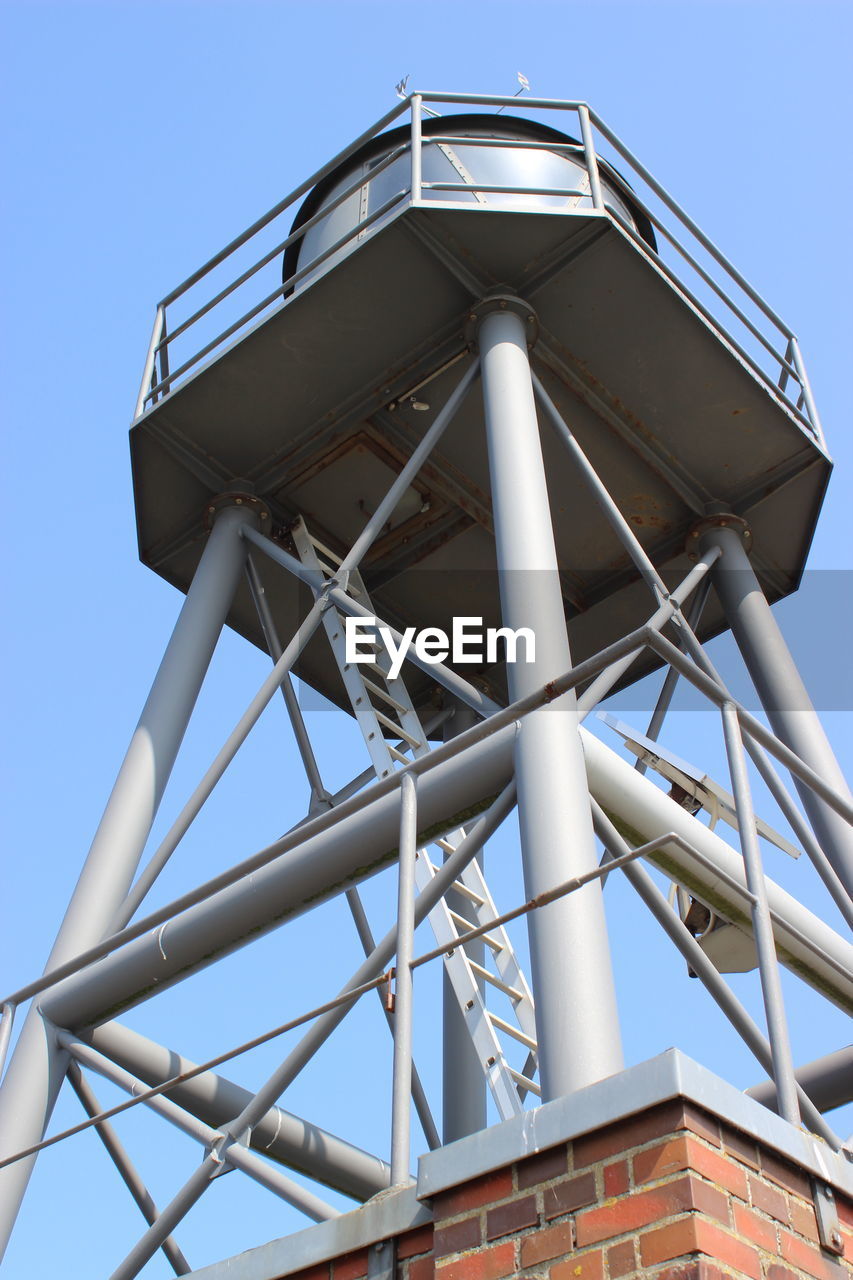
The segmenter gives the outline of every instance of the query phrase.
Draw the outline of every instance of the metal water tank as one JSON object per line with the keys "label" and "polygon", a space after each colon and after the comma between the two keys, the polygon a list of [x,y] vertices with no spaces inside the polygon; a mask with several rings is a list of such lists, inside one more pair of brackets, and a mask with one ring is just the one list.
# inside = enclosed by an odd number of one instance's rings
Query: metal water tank
{"label": "metal water tank", "polygon": [[[583,145],[576,139],[534,120],[501,115],[465,114],[424,119],[422,129],[422,198],[431,202],[448,202],[495,210],[554,213],[588,213],[594,209]],[[375,215],[385,205],[411,188],[411,130],[404,126],[376,136],[316,186],[304,201],[291,227],[294,232],[328,206],[335,205],[328,214],[308,230],[302,240],[290,246],[285,254],[283,276],[285,281]],[[600,180],[606,208],[635,229],[653,248],[657,246],[651,224],[632,201],[628,184],[613,167],[599,159]],[[324,271],[352,249],[351,241],[324,261]],[[335,200],[360,177],[364,181],[336,206]],[[370,235],[387,220],[381,217],[363,232]],[[396,210],[389,208],[386,218],[391,218]]]}

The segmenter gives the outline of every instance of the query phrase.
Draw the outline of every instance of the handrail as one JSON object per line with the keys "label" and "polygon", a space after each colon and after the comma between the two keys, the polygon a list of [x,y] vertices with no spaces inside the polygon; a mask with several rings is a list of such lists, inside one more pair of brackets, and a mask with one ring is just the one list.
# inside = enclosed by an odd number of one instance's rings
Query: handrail
{"label": "handrail", "polygon": [[[441,202],[440,193],[468,190],[484,193],[585,197],[585,204],[629,232],[633,230],[606,202],[600,171],[603,159],[597,145],[599,137],[609,145],[629,172],[625,178],[608,170],[608,180],[644,215],[683,262],[678,272],[656,253],[655,261],[708,321],[824,448],[824,435],[794,332],[628,147],[584,101],[477,94],[449,94],[423,90],[407,96],[164,297],[160,302],[134,417],[172,392],[185,376],[270,306],[287,304],[289,294],[383,218],[401,212],[407,203]],[[421,116],[427,103],[574,114],[581,143],[520,139],[483,138],[482,145],[532,150],[543,147],[571,156],[589,179],[589,192],[559,188],[423,181],[422,156],[424,146],[464,144],[451,125],[444,134],[423,133]],[[409,186],[365,219],[354,224],[344,236],[234,319],[233,307],[224,328],[194,351],[183,347],[176,368],[169,372],[169,356],[203,318],[210,315],[368,182],[407,154],[410,158]],[[368,177],[350,174],[343,190],[231,279],[168,327],[166,311],[284,214],[294,215],[298,201],[407,112],[411,116],[408,134],[372,168]],[[719,318],[718,303],[727,309],[762,360],[761,365]],[[689,283],[691,275],[713,294],[713,310],[698,300]],[[644,195],[650,192],[674,218],[674,225],[652,209]],[[743,309],[746,299],[772,328],[770,334]],[[712,260],[711,269],[696,258],[697,247]]]}

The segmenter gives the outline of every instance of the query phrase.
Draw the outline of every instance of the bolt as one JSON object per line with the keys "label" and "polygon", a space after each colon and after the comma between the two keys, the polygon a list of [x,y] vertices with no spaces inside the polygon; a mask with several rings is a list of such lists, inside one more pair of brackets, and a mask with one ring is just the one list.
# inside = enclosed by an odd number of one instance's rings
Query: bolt
{"label": "bolt", "polygon": [[535,318],[533,314],[529,314],[527,317],[527,321],[530,323],[533,323]]}
{"label": "bolt", "polygon": [[720,526],[723,527],[727,527],[729,521],[725,520],[721,520],[720,522]]}
{"label": "bolt", "polygon": [[235,501],[237,506],[238,505],[242,505],[242,498],[237,497]]}
{"label": "bolt", "polygon": [[843,1242],[841,1234],[838,1230],[833,1230],[831,1234],[831,1241],[835,1247],[840,1248]]}
{"label": "bolt", "polygon": [[499,304],[501,310],[502,309],[506,309],[507,305],[507,304],[506,300],[501,300]]}
{"label": "bolt", "polygon": [[209,514],[213,514],[215,510],[215,506],[209,506],[208,508],[208,512]]}
{"label": "bolt", "polygon": [[476,313],[472,312],[471,314],[470,312],[468,317],[469,321],[473,321],[476,320]]}

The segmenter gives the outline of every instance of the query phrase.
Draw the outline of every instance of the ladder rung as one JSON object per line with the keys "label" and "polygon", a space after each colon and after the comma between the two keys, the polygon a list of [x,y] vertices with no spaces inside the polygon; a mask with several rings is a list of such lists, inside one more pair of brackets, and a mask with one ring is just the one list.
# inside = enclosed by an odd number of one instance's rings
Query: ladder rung
{"label": "ladder rung", "polygon": [[374,715],[378,721],[393,732],[397,736],[408,743],[413,748],[422,745],[421,741],[413,737],[399,726],[400,725],[374,708]]}
{"label": "ladder rung", "polygon": [[396,749],[395,747],[389,744],[386,744],[388,752],[392,759],[399,763],[407,765],[411,763],[410,757]]}
{"label": "ladder rung", "polygon": [[452,891],[458,893],[466,898],[476,906],[481,907],[485,905],[485,900],[479,895],[464,884],[464,882],[458,880],[453,882]]}
{"label": "ladder rung", "polygon": [[[520,991],[506,983],[479,964],[472,960],[469,960],[470,968],[491,985],[500,990],[512,1000],[519,1003],[523,998],[523,992]],[[527,1047],[536,1048],[535,1044],[532,1044]]]}
{"label": "ladder rung", "polygon": [[[453,921],[462,927],[460,932],[467,932],[475,927],[470,920],[449,908],[448,913]],[[485,943],[496,953],[500,952],[504,949],[502,943],[497,939],[487,934],[479,935]]]}
{"label": "ladder rung", "polygon": [[531,1051],[535,1051],[538,1048],[536,1042],[517,1028],[508,1023],[493,1013],[489,1012],[488,1015],[490,1020],[494,1026],[523,1045]]}
{"label": "ladder rung", "polygon": [[382,700],[400,714],[404,714],[406,710],[405,706],[395,699],[384,689],[367,678],[362,677],[362,682],[369,692]]}
{"label": "ladder rung", "polygon": [[541,1097],[541,1089],[539,1085],[527,1077],[507,1066],[507,1071],[516,1083],[524,1089]]}

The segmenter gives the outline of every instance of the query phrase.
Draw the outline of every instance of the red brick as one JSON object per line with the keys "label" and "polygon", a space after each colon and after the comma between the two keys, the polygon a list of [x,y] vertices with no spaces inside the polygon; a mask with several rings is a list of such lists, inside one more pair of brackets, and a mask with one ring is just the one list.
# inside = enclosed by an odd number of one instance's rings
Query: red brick
{"label": "red brick", "polygon": [[435,1274],[437,1280],[495,1280],[515,1273],[515,1247],[513,1242],[506,1242],[443,1264],[437,1264]]}
{"label": "red brick", "polygon": [[576,1239],[579,1247],[622,1235],[688,1210],[700,1210],[728,1224],[728,1200],[721,1191],[698,1179],[688,1176],[582,1212],[576,1219]]}
{"label": "red brick", "polygon": [[632,1272],[636,1269],[635,1245],[633,1240],[628,1240],[618,1244],[607,1250],[607,1262],[610,1277],[615,1280]]}
{"label": "red brick", "polygon": [[433,1251],[436,1259],[471,1248],[481,1243],[482,1237],[480,1215],[476,1214],[447,1224],[440,1224],[435,1227]]}
{"label": "red brick", "polygon": [[789,1225],[788,1201],[780,1191],[755,1175],[750,1175],[749,1179],[750,1189],[750,1197],[752,1205],[785,1225]]}
{"label": "red brick", "polygon": [[774,1223],[736,1201],[733,1206],[734,1216],[734,1225],[737,1232],[747,1240],[775,1256],[778,1254],[777,1230]]}
{"label": "red brick", "polygon": [[300,1271],[290,1278],[290,1280],[329,1280],[330,1270],[330,1263],[324,1263]]}
{"label": "red brick", "polygon": [[568,1150],[565,1145],[543,1152],[519,1162],[517,1166],[517,1184],[520,1191],[565,1175],[568,1171]]}
{"label": "red brick", "polygon": [[685,1127],[698,1136],[703,1138],[712,1145],[719,1148],[721,1144],[720,1124],[715,1117],[688,1102],[684,1102],[684,1115]]}
{"label": "red brick", "polygon": [[762,1172],[787,1190],[805,1199],[811,1199],[811,1187],[809,1178],[802,1172],[786,1161],[769,1152],[762,1149],[760,1153]]}
{"label": "red brick", "polygon": [[774,1263],[768,1268],[766,1280],[801,1280],[801,1277],[795,1272],[783,1264]]}
{"label": "red brick", "polygon": [[704,1253],[718,1263],[732,1266],[756,1280],[761,1280],[761,1266],[757,1252],[720,1228],[697,1215],[689,1215],[663,1227],[644,1233],[640,1238],[640,1249],[642,1265],[647,1267],[692,1253]]}
{"label": "red brick", "polygon": [[629,1186],[628,1160],[623,1160],[615,1162],[604,1167],[603,1178],[605,1196],[612,1197],[625,1194]]}
{"label": "red brick", "polygon": [[836,1194],[836,1204],[838,1215],[842,1222],[853,1228],[853,1201],[840,1194]]}
{"label": "red brick", "polygon": [[656,1180],[683,1169],[694,1170],[718,1185],[724,1187],[745,1202],[748,1198],[747,1176],[738,1165],[688,1135],[682,1135],[660,1145],[634,1155],[632,1160],[635,1183],[639,1184]]}
{"label": "red brick", "polygon": [[486,1223],[486,1239],[491,1240],[519,1231],[523,1228],[538,1225],[539,1220],[535,1194],[519,1200],[511,1201],[488,1211]]}
{"label": "red brick", "polygon": [[542,1262],[558,1258],[572,1252],[574,1242],[573,1223],[569,1220],[523,1237],[521,1241],[521,1267],[525,1268],[537,1265]]}
{"label": "red brick", "polygon": [[591,1171],[545,1189],[543,1198],[544,1202],[544,1217],[549,1220],[567,1214],[596,1201],[595,1177]]}
{"label": "red brick", "polygon": [[368,1268],[368,1257],[366,1248],[345,1256],[334,1261],[332,1275],[334,1280],[358,1280],[362,1277],[366,1277]]}
{"label": "red brick", "polygon": [[397,1243],[397,1254],[398,1260],[403,1260],[432,1250],[433,1244],[433,1223],[428,1223],[399,1237]]}
{"label": "red brick", "polygon": [[575,1255],[572,1259],[558,1263],[550,1268],[550,1280],[604,1280],[604,1258],[601,1250],[596,1250],[580,1256]]}
{"label": "red brick", "polygon": [[723,1270],[703,1259],[699,1259],[688,1263],[683,1262],[656,1272],[655,1273],[655,1280],[732,1280],[731,1271]]}
{"label": "red brick", "polygon": [[626,1152],[630,1149],[685,1128],[686,1122],[684,1105],[678,1101],[668,1103],[576,1139],[573,1145],[574,1168],[578,1169]]}
{"label": "red brick", "polygon": [[504,1168],[490,1173],[449,1191],[440,1193],[434,1199],[434,1211],[435,1219],[455,1217],[460,1214],[506,1198],[513,1192],[511,1168]]}
{"label": "red brick", "polygon": [[790,1197],[788,1202],[790,1223],[794,1231],[816,1243],[819,1241],[819,1237],[814,1207],[811,1203],[803,1201],[796,1197]]}
{"label": "red brick", "polygon": [[723,1147],[724,1151],[728,1154],[734,1155],[737,1159],[755,1169],[759,1169],[759,1156],[756,1144],[739,1131],[724,1125],[721,1126]]}
{"label": "red brick", "polygon": [[434,1262],[432,1257],[418,1257],[408,1263],[407,1280],[434,1280],[435,1272]]}
{"label": "red brick", "polygon": [[782,1230],[780,1254],[790,1264],[818,1280],[849,1280],[850,1270],[846,1264],[825,1252],[808,1244],[799,1237]]}

